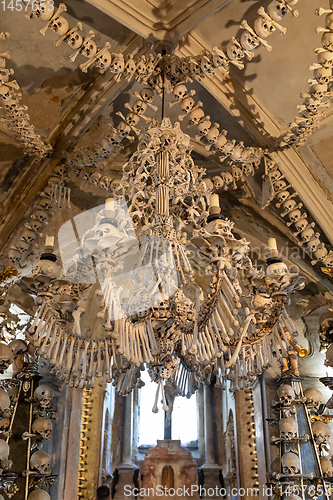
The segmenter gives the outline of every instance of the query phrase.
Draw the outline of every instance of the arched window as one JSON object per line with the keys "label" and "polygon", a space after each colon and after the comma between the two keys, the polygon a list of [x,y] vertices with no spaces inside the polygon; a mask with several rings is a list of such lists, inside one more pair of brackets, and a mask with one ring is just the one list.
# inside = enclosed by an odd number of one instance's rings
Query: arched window
{"label": "arched window", "polygon": [[189,399],[178,396],[175,397],[173,403],[173,410],[169,421],[167,412],[163,412],[161,401],[161,393],[159,393],[157,414],[152,412],[156,395],[157,385],[150,380],[146,369],[141,375],[141,379],[146,383],[139,391],[139,446],[155,446],[157,440],[169,439],[180,440],[183,446],[197,447],[198,437],[198,424],[197,395],[195,394]]}

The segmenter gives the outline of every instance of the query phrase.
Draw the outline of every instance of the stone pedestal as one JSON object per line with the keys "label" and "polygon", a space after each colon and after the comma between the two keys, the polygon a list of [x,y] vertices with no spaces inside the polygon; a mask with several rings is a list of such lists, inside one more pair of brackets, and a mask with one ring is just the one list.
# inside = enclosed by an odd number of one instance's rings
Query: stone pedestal
{"label": "stone pedestal", "polygon": [[115,487],[115,491],[113,496],[113,500],[115,500],[127,498],[131,500],[134,500],[136,496],[134,491],[135,487],[134,482],[134,474],[136,467],[131,464],[126,465],[122,465],[116,469],[117,481]]}
{"label": "stone pedestal", "polygon": [[221,500],[222,492],[220,492],[222,487],[220,479],[220,474],[221,468],[217,465],[206,464],[200,468],[203,474],[203,484],[201,488],[201,498],[204,499]]}

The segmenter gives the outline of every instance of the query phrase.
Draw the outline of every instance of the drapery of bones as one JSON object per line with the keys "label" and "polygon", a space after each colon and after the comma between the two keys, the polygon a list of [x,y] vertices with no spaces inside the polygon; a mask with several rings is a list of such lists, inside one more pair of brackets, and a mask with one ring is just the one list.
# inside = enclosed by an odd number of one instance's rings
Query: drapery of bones
{"label": "drapery of bones", "polygon": [[173,125],[166,117],[159,126],[154,120],[141,135],[137,149],[123,169],[123,177],[117,188],[117,199],[96,210],[95,225],[87,229],[74,256],[64,264],[65,275],[54,259],[42,258],[30,276],[22,277],[18,284],[23,290],[36,296],[37,311],[29,332],[41,355],[48,359],[59,377],[76,387],[92,387],[97,379],[102,383],[112,380],[121,394],[128,394],[136,385],[141,386],[140,373],[146,363],[150,375],[161,391],[165,409],[164,382],[172,382],[178,393],[188,397],[196,391],[199,382],[209,380],[213,371],[217,376],[217,384],[223,388],[227,379],[231,380],[231,391],[248,386],[254,377],[264,371],[272,362],[271,346],[277,342],[276,328],[286,328],[293,335],[298,334],[285,308],[290,293],[304,286],[304,279],[290,272],[282,262],[271,263],[265,273],[256,269],[248,256],[249,244],[243,239],[237,239],[232,233],[233,223],[219,215],[213,215],[208,202],[211,194],[203,180],[205,169],[196,167],[191,156],[189,137],[181,131],[179,123]]}

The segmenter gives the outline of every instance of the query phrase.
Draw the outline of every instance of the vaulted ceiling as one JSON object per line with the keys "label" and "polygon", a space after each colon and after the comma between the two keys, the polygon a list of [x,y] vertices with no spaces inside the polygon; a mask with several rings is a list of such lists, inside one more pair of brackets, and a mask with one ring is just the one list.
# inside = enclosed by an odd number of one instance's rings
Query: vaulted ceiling
{"label": "vaulted ceiling", "polygon": [[[7,265],[10,246],[16,245],[55,166],[65,158],[75,157],[84,147],[93,150],[120,120],[116,112],[124,112],[124,105],[136,101],[132,91],[140,91],[140,84],[123,78],[119,80],[108,70],[102,74],[92,66],[84,73],[79,66],[86,61],[80,54],[73,63],[70,58],[74,50],[65,43],[55,46],[60,37],[48,28],[44,36],[39,32],[46,25],[38,18],[27,19],[24,3],[22,11],[11,9],[9,0],[4,0],[0,23],[0,32],[9,32],[11,36],[0,41],[1,52],[10,51],[10,59],[6,60],[6,67],[10,68],[22,94],[21,104],[27,106],[30,122],[45,143],[52,145],[45,158],[27,153],[18,136],[10,129],[0,100],[0,238],[1,264]],[[279,142],[298,115],[297,105],[302,105],[301,92],[307,93],[313,73],[308,67],[318,60],[313,50],[320,45],[320,35],[314,29],[324,25],[324,18],[315,15],[315,10],[321,7],[327,8],[327,0],[297,3],[298,16],[287,14],[280,23],[286,30],[285,35],[277,29],[266,39],[272,47],[271,52],[262,45],[255,49],[252,60],[245,59],[243,70],[230,63],[230,72],[225,74],[218,69],[212,74],[205,74],[187,86],[196,90],[195,99],[202,101],[205,113],[227,130],[229,140],[243,141],[246,147],[264,148],[293,189],[320,233],[320,237],[330,251],[333,240],[332,222],[333,208],[332,190],[333,182],[333,114],[331,108],[325,109],[326,115],[303,145],[280,147]],[[245,19],[251,27],[261,6],[267,7],[269,2],[234,0],[71,0],[63,14],[72,29],[80,21],[84,37],[92,29],[95,34],[94,40],[99,48],[109,41],[112,52],[135,56],[148,55],[162,44],[181,57],[194,57],[206,50],[210,54],[213,46],[223,49],[231,38],[241,36],[240,22]],[[276,205],[276,198],[263,209],[260,204],[264,169],[263,161],[254,176],[245,177],[235,190],[221,191],[221,204],[226,214],[234,220],[240,232],[256,246],[264,246],[268,237],[275,234],[281,247],[297,246],[299,241]],[[109,194],[69,169],[67,182],[71,189],[71,209],[50,211],[47,225],[43,227],[24,258],[17,264],[21,273],[38,256],[43,245],[40,234],[57,234],[59,227],[71,217],[102,202]],[[205,148],[203,142],[196,139],[196,127],[188,128],[185,119],[182,127],[191,137],[196,162],[207,169],[208,176],[213,177],[228,169],[218,156]],[[311,265],[311,256],[303,252],[301,261],[285,254],[288,263],[300,265],[309,282],[315,282],[326,301],[333,286],[317,265]],[[138,143],[125,140],[122,146],[100,163],[101,174],[120,178],[122,166]],[[156,112],[150,111],[149,116],[160,118],[161,99],[157,94],[153,102],[160,109]],[[181,108],[167,106],[167,114],[176,120]],[[167,103],[174,97],[167,95]]]}

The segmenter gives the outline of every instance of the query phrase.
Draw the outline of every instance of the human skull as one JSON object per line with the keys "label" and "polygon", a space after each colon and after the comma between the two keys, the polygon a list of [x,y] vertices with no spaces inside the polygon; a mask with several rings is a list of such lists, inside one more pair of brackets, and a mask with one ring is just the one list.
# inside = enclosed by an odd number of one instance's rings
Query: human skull
{"label": "human skull", "polygon": [[70,34],[66,40],[66,43],[71,47],[74,49],[76,49],[80,48],[83,42],[83,38],[82,37],[78,31],[74,31],[74,32]]}
{"label": "human skull", "polygon": [[14,360],[13,353],[9,346],[2,342],[0,342],[0,373],[4,373],[5,370],[12,364]]}
{"label": "human skull", "polygon": [[300,232],[304,230],[307,227],[308,223],[307,219],[303,218],[295,222],[295,227],[298,232]]}
{"label": "human skull", "polygon": [[244,149],[243,144],[242,142],[241,142],[231,150],[230,154],[230,158],[234,161],[240,161],[240,159]]}
{"label": "human skull", "polygon": [[278,194],[277,198],[279,203],[281,204],[282,203],[289,198],[290,194],[291,194],[290,192],[286,190],[287,191],[282,191]]}
{"label": "human skull", "polygon": [[325,265],[325,266],[329,267],[333,267],[333,253],[330,252],[323,260],[323,262]]}
{"label": "human skull", "polygon": [[89,183],[96,186],[99,182],[101,178],[101,174],[97,172],[94,172],[89,178]]}
{"label": "human skull", "polygon": [[28,347],[27,343],[21,339],[15,339],[9,343],[9,346],[13,354],[14,358],[16,358],[18,354],[20,354],[27,351]]}
{"label": "human skull", "polygon": [[8,393],[2,388],[0,388],[0,416],[3,418],[9,418],[11,417],[10,400]]}
{"label": "human skull", "polygon": [[34,392],[34,396],[36,400],[38,400],[39,403],[42,408],[44,408],[48,407],[50,403],[54,396],[54,392],[52,388],[48,385],[42,384],[37,387]]}
{"label": "human skull", "polygon": [[22,257],[22,255],[18,250],[18,249],[13,247],[9,249],[8,253],[8,257],[11,261],[11,262],[15,263],[19,262]]}
{"label": "human skull", "polygon": [[297,437],[298,427],[296,419],[292,417],[287,417],[285,418],[281,418],[279,422],[279,426],[281,438],[286,439],[291,439]]}
{"label": "human skull", "polygon": [[173,90],[173,94],[176,99],[179,100],[183,99],[187,92],[187,89],[185,85],[183,84],[179,84],[175,86]]}
{"label": "human skull", "polygon": [[125,138],[130,134],[131,130],[130,126],[126,123],[126,122],[122,121],[118,124],[117,131],[119,135],[121,138]]}
{"label": "human skull", "polygon": [[331,458],[326,456],[322,456],[321,458],[320,456],[320,463],[323,474],[323,475],[325,478],[329,478],[333,477],[333,468]]}
{"label": "human skull", "polygon": [[322,245],[318,247],[318,248],[314,253],[315,258],[319,260],[319,261],[323,261],[326,257],[328,253],[328,252],[325,246],[323,245]]}
{"label": "human skull", "polygon": [[297,474],[300,472],[300,461],[298,455],[292,452],[288,452],[283,455],[281,460],[282,466],[282,471],[284,474],[288,474],[292,475]]}
{"label": "human skull", "polygon": [[332,67],[333,63],[333,52],[325,50],[322,51],[317,53],[317,59],[318,63],[325,67]]}
{"label": "human skull", "polygon": [[202,137],[207,135],[209,130],[211,126],[211,121],[206,117],[205,119],[198,124],[198,130],[201,137],[202,135]]}
{"label": "human skull", "polygon": [[28,500],[50,500],[50,498],[49,494],[45,491],[41,489],[36,489],[31,492],[28,497]]}
{"label": "human skull", "polygon": [[282,174],[280,170],[278,169],[276,169],[271,172],[270,173],[270,177],[273,183],[274,182],[275,182],[282,177]]}
{"label": "human skull", "polygon": [[103,72],[108,68],[110,67],[112,59],[111,53],[107,49],[103,51],[103,52],[97,59],[95,63],[98,68]]}
{"label": "human skull", "polygon": [[33,433],[40,435],[43,439],[45,439],[49,440],[51,436],[52,428],[52,424],[51,420],[48,419],[43,417],[37,417],[32,424],[32,429]]}
{"label": "human skull", "polygon": [[222,175],[223,180],[225,185],[228,186],[234,183],[234,179],[231,173],[229,172],[224,172]]}
{"label": "human skull", "polygon": [[49,21],[52,17],[54,12],[54,4],[51,0],[47,0],[43,2],[40,2],[40,4],[37,3],[37,10],[32,13],[41,20],[45,22]]}
{"label": "human skull", "polygon": [[1,468],[10,468],[10,466],[8,462],[10,462],[8,459],[10,451],[9,445],[2,439],[0,439],[0,464]]}
{"label": "human skull", "polygon": [[260,16],[254,22],[254,29],[257,35],[263,38],[267,37],[275,31],[275,28],[271,22]]}
{"label": "human skull", "polygon": [[36,234],[32,229],[28,228],[26,228],[22,233],[21,238],[22,236],[22,239],[29,243],[30,243],[35,240],[37,235]]}
{"label": "human skull", "polygon": [[327,424],[324,423],[320,421],[317,420],[312,423],[312,430],[315,440],[316,444],[328,443],[327,442],[330,436],[330,430]]}
{"label": "human skull", "polygon": [[100,185],[102,189],[108,190],[112,179],[108,176],[102,176],[100,180]]}
{"label": "human skull", "polygon": [[[123,72],[125,68],[125,63],[124,58],[122,53],[118,53],[112,61],[111,68],[110,67],[111,72],[119,74]],[[126,66],[128,73],[132,72],[131,71],[135,72],[135,65],[134,60],[130,59]]]}
{"label": "human skull", "polygon": [[295,399],[295,393],[293,389],[290,385],[286,384],[282,384],[278,389],[277,392],[279,399],[280,404],[283,406],[290,406]]}
{"label": "human skull", "polygon": [[137,114],[130,112],[127,116],[127,120],[128,124],[132,126],[136,126],[138,123],[140,119],[140,118]]}
{"label": "human skull", "polygon": [[289,216],[289,220],[293,223],[294,223],[301,218],[302,214],[300,210],[298,209],[292,211],[287,215]]}
{"label": "human skull", "polygon": [[142,100],[138,99],[133,105],[133,111],[137,114],[139,115],[144,114],[147,108],[147,104]]}
{"label": "human skull", "polygon": [[204,112],[201,108],[197,108],[189,113],[189,124],[194,125],[198,124],[201,119],[205,116]]}
{"label": "human skull", "polygon": [[186,98],[181,100],[180,102],[180,106],[183,112],[186,113],[190,112],[193,107],[195,103],[192,97],[186,97]]}
{"label": "human skull", "polygon": [[318,68],[314,70],[314,77],[318,82],[322,84],[326,84],[330,82],[332,74],[332,72],[331,68],[325,68],[321,67],[323,68]]}
{"label": "human skull", "polygon": [[239,167],[233,167],[232,170],[232,174],[236,182],[242,179],[243,175],[242,169]]}
{"label": "human skull", "polygon": [[268,14],[274,21],[278,22],[282,20],[284,16],[288,13],[288,9],[283,2],[281,2],[278,0],[274,0],[268,5],[267,10]]}
{"label": "human skull", "polygon": [[249,31],[245,30],[242,34],[240,40],[241,44],[244,49],[245,50],[250,51],[255,48],[259,46],[259,42],[256,37],[252,35]]}
{"label": "human skull", "polygon": [[48,217],[48,213],[44,210],[40,209],[36,209],[33,213],[33,214],[40,222],[44,223]]}
{"label": "human skull", "polygon": [[153,101],[154,97],[154,93],[152,89],[148,87],[149,88],[144,88],[140,91],[140,95],[143,101],[146,102],[150,103]]}
{"label": "human skull", "polygon": [[11,88],[6,86],[7,85],[0,85],[0,97],[4,100],[10,99],[12,95],[12,93]]}
{"label": "human skull", "polygon": [[[220,137],[219,136],[219,131],[218,127],[214,126],[209,129],[209,130],[206,137],[207,141],[211,144],[215,144],[216,148]],[[225,140],[224,142],[226,142],[225,136],[223,134],[223,136]]]}
{"label": "human skull", "polygon": [[30,461],[30,465],[31,469],[36,470],[41,474],[45,474],[47,475],[51,473],[51,471],[49,467],[50,465],[50,458],[48,454],[43,451],[40,450],[35,452],[31,455]]}
{"label": "human skull", "polygon": [[222,177],[220,176],[216,176],[212,178],[212,179],[215,189],[219,189],[223,187],[224,183],[224,181]]}
{"label": "human skull", "polygon": [[234,60],[238,61],[244,58],[245,54],[242,48],[235,44],[236,43],[232,40],[230,40],[227,45],[226,47],[226,51],[228,56],[230,60]]}
{"label": "human skull", "polygon": [[277,192],[284,190],[284,187],[285,189],[287,185],[286,183],[282,178],[274,183],[274,191]]}
{"label": "human skull", "polygon": [[69,27],[68,21],[62,16],[58,16],[58,17],[54,19],[49,27],[53,31],[57,34],[61,36],[65,34],[68,31]]}
{"label": "human skull", "polygon": [[315,238],[311,240],[307,243],[307,247],[312,251],[315,252],[321,244],[321,243],[318,237]]}
{"label": "human skull", "polygon": [[277,262],[270,264],[267,268],[266,274],[270,277],[279,277],[284,275],[288,273],[288,269],[285,263],[281,262]]}
{"label": "human skull", "polygon": [[283,205],[284,211],[288,212],[295,208],[297,206],[297,202],[295,200],[291,199],[283,203]]}
{"label": "human skull", "polygon": [[327,32],[323,34],[321,38],[321,43],[324,49],[331,51],[333,50],[333,32]]}
{"label": "human skull", "polygon": [[301,232],[301,238],[303,243],[307,242],[312,238],[314,234],[314,230],[311,228],[307,228]]}
{"label": "human skull", "polygon": [[311,408],[318,409],[321,403],[322,403],[322,399],[323,397],[321,392],[314,388],[309,388],[304,391],[304,395],[306,398],[306,405]]}
{"label": "human skull", "polygon": [[83,45],[80,52],[82,55],[88,58],[92,58],[96,54],[97,50],[97,47],[94,41],[90,40],[87,40]]}
{"label": "human skull", "polygon": [[327,84],[313,83],[309,88],[309,93],[314,94],[316,95],[314,97],[321,99],[326,94],[327,90]]}

